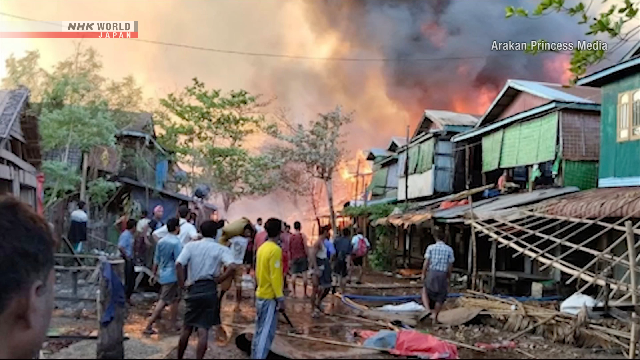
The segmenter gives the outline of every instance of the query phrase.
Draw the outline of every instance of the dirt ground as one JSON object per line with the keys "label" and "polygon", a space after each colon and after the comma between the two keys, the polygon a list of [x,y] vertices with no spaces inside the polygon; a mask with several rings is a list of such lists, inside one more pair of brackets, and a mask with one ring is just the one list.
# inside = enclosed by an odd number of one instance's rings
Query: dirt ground
{"label": "dirt ground", "polygon": [[[124,330],[127,337],[125,348],[125,358],[136,358],[175,359],[178,334],[166,328],[162,320],[155,327],[159,334],[148,337],[141,335],[156,298],[153,293],[134,294],[134,307],[130,308]],[[496,350],[483,353],[458,347],[459,357],[463,359],[508,358],[545,358],[590,359],[623,358],[622,354],[595,349],[583,349],[565,345],[551,343],[540,337],[525,335],[517,339],[517,349]],[[306,299],[289,297],[287,301],[287,312],[298,334],[344,342],[354,343],[352,332],[359,329],[379,330],[384,327],[327,315],[315,320],[311,318],[311,307]],[[244,325],[251,325],[256,317],[250,290],[245,290],[243,300],[239,309],[234,312],[235,302],[233,290],[228,294],[222,303],[223,341],[217,341],[213,331],[209,337],[209,349],[204,357],[208,359],[228,358],[235,359],[248,359],[247,355],[236,347],[235,338]],[[52,320],[50,333],[62,335],[97,335],[97,322],[95,304],[86,304],[83,310],[79,304],[59,303]],[[445,327],[419,326],[418,330],[443,338],[471,345],[479,342],[488,343],[501,342],[513,334],[483,324],[467,325],[461,326]],[[304,340],[287,338],[288,342],[295,348],[311,354],[316,358],[373,358],[384,359],[395,357],[389,354],[359,355],[349,348]],[[95,358],[95,340],[51,340],[44,345],[44,358]],[[400,288],[396,289],[350,289],[347,293],[378,295],[413,295],[419,293],[420,288]],[[410,284],[412,280],[400,279],[379,273],[368,273],[362,281],[366,284]],[[355,315],[354,311],[345,305],[336,297],[329,295],[325,301],[325,311],[330,314]],[[195,337],[192,337],[185,358],[195,358]],[[280,319],[279,330],[286,331],[290,330],[284,319]]]}

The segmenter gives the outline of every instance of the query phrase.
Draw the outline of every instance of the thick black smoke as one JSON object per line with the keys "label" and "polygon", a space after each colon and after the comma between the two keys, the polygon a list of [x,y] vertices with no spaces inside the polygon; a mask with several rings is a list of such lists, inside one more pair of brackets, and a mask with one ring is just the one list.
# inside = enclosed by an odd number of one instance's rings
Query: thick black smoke
{"label": "thick black smoke", "polygon": [[[482,1],[460,0],[350,0],[346,1],[328,0],[312,0],[306,2],[307,18],[317,33],[338,32],[351,49],[350,57],[381,57],[391,59],[422,59],[443,58],[449,60],[431,61],[388,61],[383,66],[387,95],[413,111],[427,107],[452,109],[454,98],[462,93],[468,95],[470,104],[474,102],[474,93],[482,88],[497,92],[509,78],[556,82],[561,81],[562,67],[550,71],[548,64],[553,56],[562,56],[566,62],[569,56],[552,54],[534,56],[518,52],[491,51],[492,42],[526,42],[543,38],[549,41],[575,41],[584,37],[584,29],[565,15],[551,15],[539,19],[505,18],[505,7],[509,5],[531,8],[536,5],[536,1],[510,1],[502,0]],[[337,63],[333,72],[342,76],[342,89],[356,97],[361,90],[356,84],[362,83],[361,72],[352,72],[345,64]]]}

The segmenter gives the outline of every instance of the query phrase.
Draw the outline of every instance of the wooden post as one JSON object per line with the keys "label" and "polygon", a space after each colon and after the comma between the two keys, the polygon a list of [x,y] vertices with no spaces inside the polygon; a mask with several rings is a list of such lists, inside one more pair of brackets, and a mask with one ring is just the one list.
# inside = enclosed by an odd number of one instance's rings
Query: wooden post
{"label": "wooden post", "polygon": [[360,170],[360,159],[358,159],[357,162],[356,176],[355,187],[355,194],[354,198],[355,202],[354,206],[358,206],[358,202],[357,204],[358,199],[359,191],[358,193],[359,188]]}
{"label": "wooden post", "polygon": [[408,192],[409,170],[409,146],[410,140],[409,136],[410,128],[411,127],[407,126],[406,137],[406,146],[405,167],[404,165],[405,173],[405,212],[409,204],[408,203],[409,196]]}
{"label": "wooden post", "polygon": [[[471,279],[471,287],[474,291],[476,289],[477,275],[477,254],[476,237],[475,230],[473,226],[471,226],[471,240],[469,245],[468,268],[468,275]],[[471,183],[470,172],[470,148],[468,144],[465,147],[465,154],[466,184],[466,191],[470,190]],[[471,220],[474,221],[473,205],[472,196],[468,194],[468,200],[470,207]]]}
{"label": "wooden post", "polygon": [[87,153],[83,153],[82,160],[82,174],[81,181],[80,196],[80,200],[85,201],[86,201],[86,186],[87,182],[88,170],[89,154]]}
{"label": "wooden post", "polygon": [[495,240],[492,241],[491,254],[491,259],[492,263],[491,272],[491,282],[490,291],[492,294],[495,293],[496,279],[496,268],[497,244]]}
{"label": "wooden post", "polygon": [[[124,350],[123,343],[124,339],[123,328],[125,317],[125,306],[116,306],[113,320],[105,326],[99,323],[97,350],[97,359],[124,359]],[[99,292],[100,296],[99,303],[101,312],[108,308],[110,300],[111,294],[108,288],[107,280],[100,275],[100,288]],[[124,279],[124,264],[112,265],[112,272],[120,277],[120,279]],[[108,263],[103,264],[101,260],[101,266],[109,266]],[[101,316],[97,319],[100,323]]]}
{"label": "wooden post", "polygon": [[625,222],[626,229],[628,252],[629,266],[630,270],[631,292],[632,303],[634,307],[634,311],[632,312],[631,327],[631,335],[629,351],[629,359],[635,359],[637,338],[637,316],[636,312],[637,302],[637,284],[635,267],[636,265],[635,237],[631,220]]}
{"label": "wooden post", "polygon": [[72,284],[72,294],[74,298],[77,298],[78,296],[78,272],[77,270],[71,272]]}

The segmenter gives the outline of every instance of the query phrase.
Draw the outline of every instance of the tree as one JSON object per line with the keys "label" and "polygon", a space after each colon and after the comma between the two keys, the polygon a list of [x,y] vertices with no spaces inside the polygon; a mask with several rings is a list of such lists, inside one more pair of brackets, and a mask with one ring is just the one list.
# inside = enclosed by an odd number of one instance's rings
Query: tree
{"label": "tree", "polygon": [[[39,128],[44,151],[61,151],[61,157],[57,160],[44,160],[42,169],[45,174],[45,203],[47,207],[75,191],[79,185],[81,199],[94,201],[99,204],[99,200],[113,192],[116,183],[110,183],[103,179],[96,178],[89,181],[86,167],[88,160],[86,155],[96,146],[114,146],[117,131],[133,121],[131,111],[138,111],[142,96],[142,91],[132,76],[119,81],[109,80],[100,75],[102,64],[99,59],[99,54],[92,48],[84,48],[78,44],[73,55],[57,64],[50,73],[39,66],[40,54],[36,51],[28,52],[23,58],[17,59],[12,55],[6,60],[7,76],[2,81],[3,88],[13,88],[19,86],[27,86],[31,93],[32,108],[39,117]],[[83,154],[83,172],[78,176],[79,170],[68,164],[70,151],[78,148]]]}
{"label": "tree", "polygon": [[188,86],[181,93],[172,93],[160,101],[161,109],[156,117],[161,131],[159,142],[176,153],[176,160],[190,166],[190,184],[192,188],[202,182],[211,185],[214,192],[222,197],[225,211],[236,201],[243,197],[266,194],[276,185],[272,172],[277,166],[278,162],[263,155],[255,155],[246,148],[247,137],[259,131],[261,123],[264,119],[261,110],[266,104],[244,90],[234,91],[224,94],[218,89],[208,90],[204,83],[194,77],[193,84]]}
{"label": "tree", "polygon": [[268,130],[275,138],[279,139],[282,143],[275,145],[272,150],[288,163],[300,164],[310,176],[323,182],[325,186],[333,233],[337,234],[336,218],[333,203],[333,192],[332,181],[338,165],[344,155],[344,126],[352,121],[352,115],[343,113],[340,106],[328,113],[320,114],[307,125],[300,124],[294,125],[285,117],[280,117],[278,122],[270,126]]}
{"label": "tree", "polygon": [[319,229],[320,225],[319,210],[322,193],[322,184],[308,172],[304,166],[300,164],[286,163],[281,166],[278,176],[279,188],[290,196],[297,207],[300,199],[309,203],[313,212],[314,217]]}
{"label": "tree", "polygon": [[[581,1],[572,6],[565,6],[565,0],[541,0],[533,11],[529,11],[521,7],[516,8],[512,6],[506,7],[506,18],[517,16],[531,18],[538,18],[553,12],[566,14],[578,19],[578,23],[587,25],[589,30],[585,34],[589,36],[605,35],[609,38],[619,40],[610,48],[603,48],[597,45],[591,49],[573,49],[570,70],[575,76],[573,81],[585,74],[589,67],[598,63],[605,59],[607,53],[611,54],[631,39],[635,39],[640,31],[640,25],[629,29],[625,26],[635,19],[638,12],[638,3],[630,0],[617,1],[609,6],[607,10],[600,13],[596,16],[590,16],[589,12],[593,4],[592,0],[587,5]],[[533,54],[540,52],[538,48],[529,46],[526,52]],[[609,0],[601,0],[602,5]],[[598,40],[594,40],[590,43],[594,44]],[[545,39],[538,42],[545,43]]]}

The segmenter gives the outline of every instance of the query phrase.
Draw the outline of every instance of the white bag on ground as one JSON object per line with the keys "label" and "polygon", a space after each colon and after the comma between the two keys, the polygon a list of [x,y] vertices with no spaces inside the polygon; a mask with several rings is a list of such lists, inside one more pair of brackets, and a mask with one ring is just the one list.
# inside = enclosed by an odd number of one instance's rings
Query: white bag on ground
{"label": "white bag on ground", "polygon": [[582,310],[583,306],[585,306],[589,309],[597,306],[601,306],[604,304],[602,302],[598,302],[593,298],[587,295],[579,293],[575,293],[561,303],[560,307],[560,311],[567,314],[576,315]]}
{"label": "white bag on ground", "polygon": [[377,309],[379,310],[389,312],[422,312],[426,309],[421,305],[413,301],[402,304],[398,305],[385,305]]}

